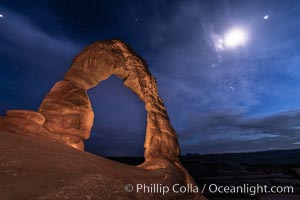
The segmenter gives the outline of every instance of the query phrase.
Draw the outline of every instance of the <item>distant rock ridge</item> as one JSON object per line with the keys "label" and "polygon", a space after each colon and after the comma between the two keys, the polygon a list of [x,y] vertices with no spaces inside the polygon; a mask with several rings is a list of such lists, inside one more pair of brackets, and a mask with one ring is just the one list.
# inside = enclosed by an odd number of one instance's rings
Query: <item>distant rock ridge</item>
{"label": "distant rock ridge", "polygon": [[[37,112],[25,110],[8,110],[5,117],[0,118],[0,129],[7,132],[44,137],[48,137],[64,143],[80,150],[84,150],[84,145],[83,141],[89,138],[94,118],[93,110],[87,92],[87,90],[98,85],[102,81],[108,79],[111,75],[115,75],[123,80],[124,85],[136,93],[139,98],[145,103],[145,108],[147,112],[147,121],[146,134],[144,146],[145,150],[145,162],[138,167],[153,170],[162,168],[171,169],[175,167],[180,170],[183,175],[185,180],[178,180],[179,182],[183,181],[187,184],[195,184],[192,178],[182,165],[179,159],[180,150],[176,133],[171,124],[166,110],[163,101],[159,96],[156,81],[154,77],[149,71],[145,62],[126,44],[119,40],[109,40],[94,43],[85,48],[74,60],[69,70],[65,75],[63,80],[56,82],[41,104]],[[199,199],[204,198],[199,194]],[[174,174],[174,178],[179,175]],[[160,162],[164,160],[168,162]]]}

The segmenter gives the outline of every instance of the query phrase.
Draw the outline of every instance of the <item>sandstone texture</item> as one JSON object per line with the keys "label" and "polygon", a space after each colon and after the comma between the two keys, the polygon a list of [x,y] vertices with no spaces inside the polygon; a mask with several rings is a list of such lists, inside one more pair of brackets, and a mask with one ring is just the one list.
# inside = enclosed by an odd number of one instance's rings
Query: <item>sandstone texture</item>
{"label": "sandstone texture", "polygon": [[62,200],[66,199],[73,200],[160,200],[168,199],[173,200],[197,200],[202,199],[200,195],[187,193],[177,194],[169,192],[165,195],[152,193],[134,192],[126,192],[125,187],[128,183],[133,185],[140,183],[149,185],[155,183],[172,186],[174,184],[185,184],[184,176],[179,169],[170,162],[163,160],[158,162],[168,167],[157,170],[149,170],[116,162],[72,148],[47,137],[36,137],[29,135],[8,133],[0,130],[0,156],[1,160],[0,165],[0,200]]}
{"label": "sandstone texture", "polygon": [[[76,187],[84,187],[83,183],[91,181],[102,189],[108,191],[112,196],[119,197],[114,199],[148,199],[135,194],[127,194],[128,198],[120,191],[116,189],[117,185],[132,179],[137,183],[151,182],[165,184],[179,183],[184,185],[191,184],[196,185],[192,178],[182,165],[179,159],[180,150],[176,133],[171,124],[162,99],[159,96],[156,81],[149,71],[145,62],[126,44],[119,40],[108,40],[94,43],[85,48],[74,60],[69,70],[62,79],[55,84],[40,105],[38,111],[15,110],[7,111],[6,116],[0,118],[0,133],[10,139],[3,143],[9,146],[16,134],[23,138],[11,154],[18,154],[18,150],[22,145],[30,155],[30,145],[34,145],[37,151],[42,151],[42,146],[33,142],[33,140],[43,141],[49,147],[45,155],[32,156],[32,160],[39,159],[43,160],[51,166],[61,166],[60,161],[58,157],[53,158],[49,155],[58,153],[57,148],[62,150],[62,159],[68,159],[64,162],[77,162],[75,158],[78,154],[78,159],[82,159],[78,164],[82,164],[86,160],[92,160],[100,165],[90,164],[98,168],[97,173],[87,177],[76,177],[84,182],[76,182],[74,188],[63,189],[70,186],[62,183],[52,195],[46,192],[45,196],[41,195],[38,199],[64,199],[56,196],[64,196],[66,191],[74,192]],[[147,113],[147,123],[144,147],[145,162],[138,167],[128,166],[92,156],[78,150],[84,150],[84,140],[88,139],[93,125],[94,115],[88,95],[87,90],[97,85],[111,76],[115,75],[123,80],[124,85],[136,93],[139,98],[144,102]],[[115,187],[109,188],[101,180],[104,176],[100,169],[108,170],[105,175],[109,180],[104,181],[115,183]],[[71,167],[69,174],[73,170],[82,170],[82,166],[75,167],[71,164],[66,163],[66,167]],[[205,199],[201,194],[191,195],[183,194],[196,199]],[[63,174],[66,168],[52,171],[53,175],[58,171]],[[109,199],[110,197],[96,198],[92,195],[91,199]],[[65,152],[73,152],[70,159]],[[72,150],[62,144],[76,148],[77,150]],[[133,173],[133,177],[123,171],[129,171]],[[47,180],[47,174],[41,175]],[[109,166],[114,168],[108,171]],[[171,199],[178,198],[173,195]],[[88,200],[90,194],[86,194]],[[86,162],[83,166],[89,165]],[[116,172],[121,169],[121,173]],[[182,194],[179,199],[183,198]],[[7,136],[10,132],[11,136]],[[158,199],[157,195],[154,199]]]}

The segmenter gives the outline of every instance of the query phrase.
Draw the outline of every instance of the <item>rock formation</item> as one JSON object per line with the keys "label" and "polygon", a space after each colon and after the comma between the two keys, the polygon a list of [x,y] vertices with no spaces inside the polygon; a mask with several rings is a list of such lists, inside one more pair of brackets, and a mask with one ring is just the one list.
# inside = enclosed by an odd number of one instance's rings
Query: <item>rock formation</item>
{"label": "rock formation", "polygon": [[[126,45],[122,42],[117,40],[111,40],[113,41],[97,42],[89,46],[80,54],[76,57],[70,69],[66,74],[63,80],[56,83],[44,100],[39,108],[38,112],[45,116],[46,120],[42,127],[53,133],[63,135],[67,134],[73,137],[77,137],[82,140],[89,138],[90,133],[93,123],[93,113],[89,99],[87,95],[87,90],[97,85],[114,74],[124,80],[124,85],[134,91],[145,104],[147,112],[147,122],[145,148],[145,158],[148,159],[160,157],[175,161],[179,153],[179,147],[176,134],[169,121],[167,113],[162,100],[158,95],[157,87],[155,78],[150,74],[144,61],[139,57]],[[82,142],[79,144],[68,144],[82,148]]]}
{"label": "rock formation", "polygon": [[[179,146],[176,133],[170,122],[162,99],[159,97],[155,78],[150,73],[145,62],[131,49],[123,42],[119,40],[110,40],[108,41],[96,42],[87,47],[75,58],[71,67],[65,75],[63,80],[57,82],[44,99],[37,112],[22,110],[15,110],[7,111],[6,117],[0,118],[0,130],[11,133],[23,134],[34,136],[40,136],[44,138],[50,138],[81,150],[85,150],[83,141],[89,138],[91,129],[93,124],[94,115],[90,101],[87,94],[87,90],[97,85],[111,76],[115,75],[123,80],[124,85],[136,93],[139,98],[145,103],[145,108],[147,112],[147,122],[145,142],[144,144],[145,150],[144,156],[146,162],[138,167],[149,170],[155,170],[164,169],[174,171],[173,178],[184,177],[177,181],[187,184],[195,184],[192,178],[179,161]],[[196,199],[204,198],[200,194]]]}

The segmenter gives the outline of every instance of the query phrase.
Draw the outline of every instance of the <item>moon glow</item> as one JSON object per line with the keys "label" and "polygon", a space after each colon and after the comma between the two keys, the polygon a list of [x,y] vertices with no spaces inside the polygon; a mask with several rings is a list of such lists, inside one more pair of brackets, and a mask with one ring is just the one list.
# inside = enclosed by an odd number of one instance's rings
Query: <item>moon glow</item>
{"label": "moon glow", "polygon": [[243,29],[239,28],[233,28],[226,33],[224,37],[224,41],[225,47],[234,48],[234,47],[243,46],[246,44],[247,40],[247,35],[245,31]]}

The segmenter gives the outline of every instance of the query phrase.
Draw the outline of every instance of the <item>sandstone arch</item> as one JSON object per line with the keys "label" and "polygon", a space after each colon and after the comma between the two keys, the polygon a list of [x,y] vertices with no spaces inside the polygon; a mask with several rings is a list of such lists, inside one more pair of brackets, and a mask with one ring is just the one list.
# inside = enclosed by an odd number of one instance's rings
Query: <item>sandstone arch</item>
{"label": "sandstone arch", "polygon": [[139,98],[145,103],[145,108],[147,112],[147,121],[146,134],[144,146],[145,150],[145,159],[148,160],[160,158],[166,159],[172,161],[178,160],[179,151],[179,147],[176,133],[169,120],[168,115],[163,103],[163,100],[159,97],[155,78],[150,73],[145,62],[131,49],[124,42],[117,40],[108,40],[110,41],[97,42],[92,44],[87,47],[75,58],[71,67],[62,80],[56,83],[43,101],[38,111],[45,117],[45,122],[42,126],[51,133],[64,136],[63,141],[67,144],[83,150],[83,140],[89,138],[94,116],[91,104],[87,94],[87,90],[97,85],[108,78],[113,74],[124,80],[124,85],[136,93]]}

